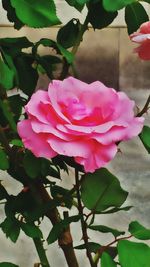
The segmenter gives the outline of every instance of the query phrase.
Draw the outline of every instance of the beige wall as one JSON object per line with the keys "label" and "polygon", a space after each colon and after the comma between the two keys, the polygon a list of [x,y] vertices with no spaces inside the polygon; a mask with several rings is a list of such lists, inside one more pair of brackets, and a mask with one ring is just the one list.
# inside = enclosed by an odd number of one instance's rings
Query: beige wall
{"label": "beige wall", "polygon": [[[71,19],[72,17],[79,18],[83,21],[85,17],[87,11],[85,7],[84,9],[81,13],[76,10],[72,7],[71,7],[67,4],[65,0],[55,0],[55,4],[56,2],[58,16],[60,17],[62,22],[65,23]],[[124,18],[124,10],[120,10],[119,13],[118,17],[116,18],[112,24],[112,26],[123,26],[125,25]],[[0,1],[0,25],[5,24],[10,24],[8,20],[7,19],[6,12],[2,9],[2,5]],[[144,5],[146,8],[148,14],[150,15],[150,5],[145,3],[144,4]]]}

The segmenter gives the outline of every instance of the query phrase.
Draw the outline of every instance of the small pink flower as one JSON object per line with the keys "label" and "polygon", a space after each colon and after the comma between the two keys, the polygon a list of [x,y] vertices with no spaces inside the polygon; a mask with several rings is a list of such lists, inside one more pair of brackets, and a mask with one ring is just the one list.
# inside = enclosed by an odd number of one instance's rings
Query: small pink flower
{"label": "small pink flower", "polygon": [[105,85],[98,81],[88,84],[85,83],[72,77],[69,77],[63,81],[55,80],[51,83],[49,85],[48,91],[42,91],[40,90],[33,94],[25,109],[29,118],[18,123],[18,131],[26,148],[30,149],[36,157],[41,157],[52,158],[59,154],[71,157],[74,157],[75,161],[80,164],[83,165],[86,172],[93,172],[113,159],[117,151],[117,142],[123,140],[127,140],[139,134],[142,129],[144,118],[133,117],[135,116],[133,110],[135,103],[129,99],[125,93],[121,92],[116,92],[114,89],[106,87]]}
{"label": "small pink flower", "polygon": [[150,21],[143,23],[140,27],[138,31],[130,35],[131,40],[136,43],[140,44],[140,46],[134,49],[136,50],[134,50],[137,54],[138,52],[139,57],[144,60],[150,60]]}

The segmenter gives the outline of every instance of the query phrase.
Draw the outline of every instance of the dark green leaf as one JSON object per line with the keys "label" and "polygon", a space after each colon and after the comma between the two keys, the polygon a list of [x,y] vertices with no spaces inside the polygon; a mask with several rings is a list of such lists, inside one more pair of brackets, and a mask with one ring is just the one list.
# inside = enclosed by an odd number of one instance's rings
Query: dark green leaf
{"label": "dark green leaf", "polygon": [[80,27],[80,23],[79,20],[75,19],[73,19],[71,20],[58,31],[57,38],[57,42],[65,48],[69,48],[73,46],[75,43],[78,36]]}
{"label": "dark green leaf", "polygon": [[[62,62],[60,58],[55,56],[49,55],[44,55],[46,56],[37,57],[37,59],[38,65],[39,63],[42,67],[42,73],[44,68],[44,73],[47,73],[48,76],[51,80],[53,77],[53,72],[55,69],[56,64],[60,64]],[[37,66],[39,67],[39,65]],[[41,72],[41,69],[40,70]]]}
{"label": "dark green leaf", "polygon": [[66,0],[66,1],[69,5],[74,7],[75,8],[79,11],[82,11],[83,8],[85,3],[89,1],[90,0]]}
{"label": "dark green leaf", "polygon": [[[7,199],[9,198],[9,196],[6,190],[2,185],[0,181],[0,200]],[[1,158],[1,157],[0,156],[0,158]]]}
{"label": "dark green leaf", "polygon": [[150,238],[150,229],[146,229],[146,228],[136,221],[132,222],[131,222],[129,226],[129,231],[135,238],[143,240],[149,240]]}
{"label": "dark green leaf", "polygon": [[89,8],[89,12],[88,15],[89,21],[92,25],[94,29],[101,29],[108,26],[110,24],[111,24],[118,14],[117,12],[108,12],[103,8],[102,1],[97,2],[95,3],[91,1],[88,7]]}
{"label": "dark green leaf", "polygon": [[57,156],[53,158],[52,157],[52,161],[55,166],[57,166],[62,170],[68,173],[66,174],[69,174],[68,168],[65,162],[64,162],[62,157],[61,156]]}
{"label": "dark green leaf", "polygon": [[113,234],[115,238],[121,235],[125,234],[125,232],[121,231],[119,231],[115,229],[102,225],[92,225],[88,227],[89,229],[97,231],[104,233],[112,233]]}
{"label": "dark green leaf", "polygon": [[111,207],[120,207],[125,201],[127,197],[128,193],[121,188],[119,180],[105,168],[102,168],[98,170],[91,174],[86,174],[83,176],[83,180],[81,186],[81,197],[83,202],[86,207],[94,212],[100,212],[105,210]]}
{"label": "dark green leaf", "polygon": [[32,178],[35,178],[40,175],[40,172],[41,170],[39,162],[40,162],[40,159],[35,157],[31,152],[27,151],[24,157],[23,164],[24,167],[27,174],[28,175]]}
{"label": "dark green leaf", "polygon": [[40,158],[40,162],[39,160],[41,174],[44,176],[49,176],[47,175],[60,179],[60,171],[58,167],[57,169],[57,166],[52,165],[50,161],[51,160],[43,159],[45,158]]}
{"label": "dark green leaf", "polygon": [[1,262],[0,265],[0,267],[20,267],[17,265],[12,263],[6,262]]}
{"label": "dark green leaf", "polygon": [[[101,245],[97,243],[92,242],[88,242],[88,247],[90,251],[90,252],[94,252],[95,253],[100,249]],[[79,250],[86,249],[86,245],[84,244],[80,244],[82,245],[76,246],[74,248]]]}
{"label": "dark green leaf", "polygon": [[18,37],[16,38],[1,38],[0,41],[0,46],[5,49],[7,49],[8,52],[13,55],[19,52],[24,48],[27,48],[32,47],[33,43],[29,41],[26,37]]}
{"label": "dark green leaf", "polygon": [[15,59],[15,66],[17,70],[18,74],[19,84],[20,89],[27,95],[30,96],[32,95],[35,89],[38,79],[38,75],[37,71],[32,65],[34,62],[34,58],[30,55],[24,53],[20,53]]}
{"label": "dark green leaf", "polygon": [[17,240],[20,232],[20,227],[19,223],[15,218],[7,217],[0,225],[0,226],[2,230],[6,235],[6,237],[11,239],[12,242],[13,240],[14,244]]}
{"label": "dark green leaf", "polygon": [[13,70],[11,70],[0,58],[0,83],[2,86],[3,87],[7,90],[12,89],[14,84],[14,74]]}
{"label": "dark green leaf", "polygon": [[103,4],[105,9],[108,11],[116,11],[120,9],[121,9],[129,4],[136,2],[138,0],[114,0],[116,1],[112,0],[103,0]]}
{"label": "dark green leaf", "polygon": [[128,5],[125,10],[125,19],[128,29],[128,33],[130,34],[138,30],[138,29],[141,25],[143,23],[149,20],[149,18],[144,8],[139,2],[135,2],[135,3]]}
{"label": "dark green leaf", "polygon": [[119,264],[120,263],[122,267],[149,267],[150,261],[150,247],[143,243],[137,243],[126,240],[118,241]]}
{"label": "dark green leaf", "polygon": [[25,25],[18,19],[16,15],[15,10],[12,6],[10,2],[10,0],[2,0],[2,3],[3,7],[7,12],[7,17],[9,21],[14,23],[14,28],[18,30],[23,26]]}
{"label": "dark green leaf", "polygon": [[72,195],[71,195],[69,190],[66,189],[56,185],[52,186],[51,187],[51,194],[53,198],[58,200],[63,204],[61,205],[65,206],[70,209],[72,207],[73,199]]}
{"label": "dark green leaf", "polygon": [[[97,243],[92,242],[88,242],[88,245],[90,252],[97,253],[97,252],[101,247],[101,245]],[[113,258],[115,258],[117,254],[117,248],[115,247],[108,247],[106,250],[109,255]],[[81,250],[86,249],[86,245],[85,244],[81,244],[83,245],[80,245],[73,248],[76,249]]]}
{"label": "dark green leaf", "polygon": [[9,167],[9,162],[6,154],[1,148],[0,150],[0,169],[3,170],[7,170]]}
{"label": "dark green leaf", "polygon": [[5,117],[9,123],[9,124],[12,129],[12,130],[16,132],[17,131],[16,126],[16,124],[12,113],[11,110],[8,100],[6,98],[3,102],[0,98],[0,106],[2,110]]}
{"label": "dark green leaf", "polygon": [[31,27],[39,28],[40,27],[48,27],[54,25],[60,24],[61,23],[56,14],[56,8],[53,0],[39,0],[35,2],[36,1],[28,0],[24,0],[20,1],[16,0],[10,0],[11,2],[11,4],[15,10],[17,17],[25,24]]}
{"label": "dark green leaf", "polygon": [[101,267],[117,267],[116,263],[115,263],[108,253],[104,252],[102,255],[101,260]]}
{"label": "dark green leaf", "polygon": [[55,225],[53,226],[52,230],[51,230],[49,235],[47,239],[48,244],[50,244],[56,241],[67,227],[68,227],[70,223],[79,221],[80,217],[79,215],[75,215],[77,216],[72,216],[65,219],[61,221]]}
{"label": "dark green leaf", "polygon": [[142,131],[140,135],[139,136],[144,146],[148,152],[149,154],[150,152],[150,127],[146,126],[144,126]]}
{"label": "dark green leaf", "polygon": [[41,45],[42,45],[46,47],[51,47],[55,49],[57,53],[58,54],[62,55],[67,61],[70,65],[72,63],[74,59],[74,55],[69,51],[67,50],[59,44],[54,41],[50,39],[44,38],[43,38],[34,45],[32,51],[34,56],[35,55],[37,54],[37,50],[40,44]]}
{"label": "dark green leaf", "polygon": [[38,226],[37,226],[32,223],[33,224],[29,223],[26,223],[20,222],[20,226],[22,230],[23,230],[26,235],[32,238],[43,238],[42,232],[41,231]]}
{"label": "dark green leaf", "polygon": [[9,97],[8,99],[12,113],[13,113],[15,121],[18,122],[18,118],[19,119],[22,112],[22,109],[23,103],[22,99],[19,94],[18,95],[14,95]]}

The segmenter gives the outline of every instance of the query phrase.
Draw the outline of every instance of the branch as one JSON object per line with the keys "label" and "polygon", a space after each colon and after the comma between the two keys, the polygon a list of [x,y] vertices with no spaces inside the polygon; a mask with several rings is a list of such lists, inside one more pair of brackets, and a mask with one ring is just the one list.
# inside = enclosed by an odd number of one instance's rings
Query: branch
{"label": "branch", "polygon": [[149,105],[150,103],[150,94],[146,102],[144,107],[143,108],[136,116],[136,117],[140,117],[147,112],[150,107]]}
{"label": "branch", "polygon": [[80,187],[78,171],[79,170],[75,169],[75,173],[76,187],[78,203],[78,207],[79,213],[81,216],[81,226],[82,230],[83,238],[85,244],[87,257],[88,257],[91,267],[96,267],[97,265],[98,264],[94,263],[91,253],[89,249],[88,240],[87,229],[87,225],[85,221],[84,220],[83,207],[81,202],[80,191]]}
{"label": "branch", "polygon": [[121,240],[125,240],[131,238],[132,236],[131,234],[130,236],[119,238],[117,238],[113,241],[107,245],[105,246],[101,246],[100,248],[95,255],[94,260],[95,263],[96,261],[96,264],[103,253],[105,251],[112,245]]}
{"label": "branch", "polygon": [[[66,228],[58,240],[59,245],[63,251],[68,265],[68,267],[79,267],[74,250],[73,246],[73,242],[70,230],[70,227]],[[46,215],[50,220],[53,225],[54,225],[60,222],[61,221],[59,213],[57,209],[55,208],[51,209],[46,213]],[[44,203],[49,202],[51,199],[48,193],[42,184],[41,185],[37,185],[37,190],[39,195],[40,193],[41,198]]]}

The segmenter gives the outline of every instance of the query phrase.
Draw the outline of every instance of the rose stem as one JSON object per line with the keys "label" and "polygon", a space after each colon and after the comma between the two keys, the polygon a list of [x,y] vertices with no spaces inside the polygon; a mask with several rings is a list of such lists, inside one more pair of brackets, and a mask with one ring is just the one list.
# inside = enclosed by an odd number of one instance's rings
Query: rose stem
{"label": "rose stem", "polygon": [[80,193],[80,189],[79,174],[77,169],[75,169],[75,173],[76,189],[78,202],[78,206],[79,214],[81,217],[81,226],[82,230],[83,238],[85,244],[87,257],[88,257],[91,267],[95,267],[98,265],[93,261],[91,253],[89,249],[88,243],[87,226],[87,225],[84,219],[83,208],[81,201]]}
{"label": "rose stem", "polygon": [[[58,240],[59,245],[63,251],[68,265],[68,267],[79,267],[76,256],[74,250],[73,246],[73,242],[70,230],[70,227],[66,228]],[[60,222],[61,221],[59,213],[57,209],[55,208],[51,209],[46,213],[46,215],[50,220],[53,225],[54,225]],[[38,185],[37,186],[37,190],[40,195],[43,202],[49,202],[51,199],[48,193],[45,188],[42,184]]]}
{"label": "rose stem", "polygon": [[144,107],[143,108],[136,116],[139,117],[146,113],[148,111],[150,102],[150,94],[146,102]]}
{"label": "rose stem", "polygon": [[50,265],[47,258],[45,250],[43,247],[43,244],[40,238],[33,238],[34,243],[39,257],[41,265],[43,266],[41,267],[50,267]]}

